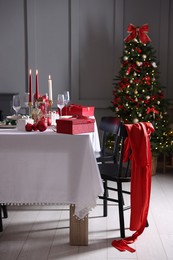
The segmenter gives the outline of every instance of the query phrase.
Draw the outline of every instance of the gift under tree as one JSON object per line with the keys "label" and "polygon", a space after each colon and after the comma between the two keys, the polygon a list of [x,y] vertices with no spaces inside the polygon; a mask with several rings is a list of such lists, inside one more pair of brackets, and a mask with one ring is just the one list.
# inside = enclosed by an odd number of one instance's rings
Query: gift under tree
{"label": "gift under tree", "polygon": [[156,59],[155,51],[151,45],[151,41],[148,35],[148,25],[146,24],[141,27],[136,27],[131,24],[128,27],[128,31],[129,35],[124,40],[125,44],[124,45],[123,55],[121,58],[121,67],[118,76],[114,78],[113,85],[113,106],[112,108],[116,115],[121,118],[124,123],[150,122],[154,125],[155,131],[151,137],[151,143],[152,153],[156,155],[170,147],[168,132],[169,132],[168,112],[168,100],[164,96],[163,88],[159,81],[159,76],[158,63]]}

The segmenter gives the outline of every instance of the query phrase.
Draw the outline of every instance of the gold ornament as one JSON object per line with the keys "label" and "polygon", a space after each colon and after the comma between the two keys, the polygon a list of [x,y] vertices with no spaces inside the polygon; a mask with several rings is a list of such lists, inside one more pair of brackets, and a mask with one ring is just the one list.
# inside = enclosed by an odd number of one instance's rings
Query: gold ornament
{"label": "gold ornament", "polygon": [[137,66],[141,66],[142,64],[142,62],[138,61],[136,61]]}

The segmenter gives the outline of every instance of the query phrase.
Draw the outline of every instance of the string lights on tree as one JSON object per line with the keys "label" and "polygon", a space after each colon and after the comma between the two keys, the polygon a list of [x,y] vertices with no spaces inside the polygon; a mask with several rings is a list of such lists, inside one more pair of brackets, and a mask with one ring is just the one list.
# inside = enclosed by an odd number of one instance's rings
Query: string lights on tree
{"label": "string lights on tree", "polygon": [[153,123],[155,130],[151,137],[151,145],[153,154],[157,154],[173,145],[169,140],[169,131],[170,133],[168,117],[168,101],[164,96],[163,88],[159,81],[159,75],[158,64],[155,53],[150,43],[151,41],[148,35],[148,25],[146,24],[141,27],[136,27],[131,24],[128,27],[128,31],[129,35],[125,38],[124,50],[121,59],[121,67],[118,76],[115,76],[113,83],[113,92],[112,109],[116,114],[125,123],[149,122]]}

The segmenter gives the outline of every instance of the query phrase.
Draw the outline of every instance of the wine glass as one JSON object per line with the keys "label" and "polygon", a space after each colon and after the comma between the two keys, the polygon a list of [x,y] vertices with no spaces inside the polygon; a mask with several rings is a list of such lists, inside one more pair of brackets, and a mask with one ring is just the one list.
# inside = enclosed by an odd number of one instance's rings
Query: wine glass
{"label": "wine glass", "polygon": [[29,96],[30,94],[26,92],[24,96],[24,101],[26,114],[30,113],[29,112]]}
{"label": "wine glass", "polygon": [[70,100],[70,95],[69,91],[65,91],[64,94],[64,101],[66,108],[66,116],[67,114],[67,106]]}
{"label": "wine glass", "polygon": [[24,96],[24,103],[26,108],[29,107],[29,96],[30,94],[26,92]]}
{"label": "wine glass", "polygon": [[64,96],[64,94],[58,94],[57,99],[57,106],[60,110],[60,117],[62,117],[62,109],[65,105]]}
{"label": "wine glass", "polygon": [[21,101],[20,96],[18,93],[17,95],[13,95],[13,109],[15,110],[16,114],[16,118],[18,118],[18,113],[21,107]]}

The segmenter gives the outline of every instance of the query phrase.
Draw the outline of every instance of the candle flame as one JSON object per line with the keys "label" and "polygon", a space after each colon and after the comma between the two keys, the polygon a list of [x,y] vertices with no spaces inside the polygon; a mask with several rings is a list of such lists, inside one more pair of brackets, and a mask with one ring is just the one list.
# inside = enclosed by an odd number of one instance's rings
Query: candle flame
{"label": "candle flame", "polygon": [[32,74],[32,70],[30,68],[29,72],[30,76]]}
{"label": "candle flame", "polygon": [[38,70],[36,70],[36,74],[38,74]]}
{"label": "candle flame", "polygon": [[51,75],[49,75],[49,80],[51,80]]}

